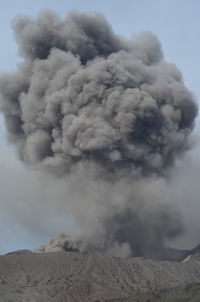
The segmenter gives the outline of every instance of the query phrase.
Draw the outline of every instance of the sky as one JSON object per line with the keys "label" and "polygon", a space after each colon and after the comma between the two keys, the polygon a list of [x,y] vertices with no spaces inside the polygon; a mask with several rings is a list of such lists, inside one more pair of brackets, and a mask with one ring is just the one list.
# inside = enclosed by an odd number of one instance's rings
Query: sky
{"label": "sky", "polygon": [[[194,94],[198,103],[200,99],[199,70],[200,36],[200,21],[199,17],[200,3],[198,0],[170,0],[166,1],[162,0],[90,0],[84,1],[72,0],[48,0],[33,1],[17,0],[14,1],[8,0],[0,3],[0,25],[1,49],[0,72],[11,72],[15,70],[20,59],[17,53],[17,45],[13,36],[11,22],[18,15],[27,15],[36,16],[41,10],[48,9],[54,10],[63,17],[72,10],[88,12],[100,12],[104,14],[112,26],[113,30],[118,34],[127,37],[131,37],[143,31],[150,31],[156,34],[161,43],[165,58],[169,62],[175,63],[182,73],[186,85]],[[32,212],[40,212],[33,206],[23,208],[23,201],[27,200],[43,196],[45,201],[47,197],[44,189],[38,192],[38,180],[33,171],[27,171],[27,169],[18,159],[15,153],[14,147],[7,142],[5,129],[2,115],[0,118],[0,209],[0,253],[5,253],[11,250],[22,248],[32,248],[50,236],[51,231],[45,232],[41,229],[40,235],[35,231],[35,227],[27,229],[25,221],[30,217]],[[200,161],[198,155],[198,143],[189,160],[195,169],[195,173],[194,180],[199,174]],[[59,231],[64,227],[72,228],[72,223],[64,221],[64,217],[61,217],[59,226],[54,227],[52,220],[52,230]],[[194,220],[197,218],[200,208],[195,197],[193,204],[194,211],[191,211],[190,219],[195,211]],[[14,219],[15,211],[19,212],[20,222]],[[198,138],[199,122],[197,118],[197,125],[195,131],[198,142]],[[191,238],[190,245],[197,244],[196,239]],[[18,189],[25,183],[23,193]],[[12,175],[10,187],[6,184]],[[194,182],[193,185],[197,191],[198,184]],[[190,185],[188,192],[192,189]],[[185,209],[189,209],[188,204]]]}

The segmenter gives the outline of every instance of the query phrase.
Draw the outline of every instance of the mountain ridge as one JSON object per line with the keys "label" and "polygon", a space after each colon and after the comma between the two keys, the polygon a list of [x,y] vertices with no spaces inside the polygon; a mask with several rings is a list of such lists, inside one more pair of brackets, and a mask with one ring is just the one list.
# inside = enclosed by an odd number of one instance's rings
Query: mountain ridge
{"label": "mountain ridge", "polygon": [[125,259],[99,254],[83,254],[75,252],[35,253],[15,253],[0,256],[0,302],[23,302],[27,301],[42,302],[90,302],[123,299],[166,288],[182,287],[191,283],[198,283],[200,279],[200,254],[191,255],[190,259],[183,263],[173,261],[162,261],[154,259],[146,259],[141,257],[137,257]]}

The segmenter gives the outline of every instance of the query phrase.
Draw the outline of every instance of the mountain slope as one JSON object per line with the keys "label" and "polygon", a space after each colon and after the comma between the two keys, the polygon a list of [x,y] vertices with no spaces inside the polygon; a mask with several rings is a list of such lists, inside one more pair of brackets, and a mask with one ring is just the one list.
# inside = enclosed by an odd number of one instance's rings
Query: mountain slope
{"label": "mountain slope", "polygon": [[123,259],[96,254],[90,255],[84,255],[79,253],[69,252],[70,253],[61,252],[59,253],[36,253],[14,254],[0,256],[0,302],[23,302],[27,301],[36,302],[78,302],[103,301],[111,299],[121,299],[164,288],[179,287],[191,283],[198,283],[200,279],[200,257],[194,255],[187,261],[183,263],[152,260],[148,260],[143,258],[135,258]]}
{"label": "mountain slope", "polygon": [[104,302],[199,302],[200,300],[200,284],[190,284],[185,286],[167,289],[158,290],[137,296],[138,297],[132,297],[123,299],[113,300],[108,300]]}

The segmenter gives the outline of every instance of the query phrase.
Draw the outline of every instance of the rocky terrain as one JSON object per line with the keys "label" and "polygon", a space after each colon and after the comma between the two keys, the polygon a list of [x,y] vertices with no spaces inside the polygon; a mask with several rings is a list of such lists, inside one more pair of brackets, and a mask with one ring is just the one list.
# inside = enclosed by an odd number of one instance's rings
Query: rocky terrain
{"label": "rocky terrain", "polygon": [[107,302],[199,302],[200,300],[200,284],[189,284],[184,286],[180,287],[157,290],[140,295],[139,294],[136,298],[135,296],[128,298],[123,299],[106,301]]}
{"label": "rocky terrain", "polygon": [[140,257],[125,259],[97,254],[82,254],[74,252],[42,253],[33,253],[27,250],[10,253],[6,255],[0,256],[0,302],[86,302],[109,301],[122,301],[126,302],[137,301],[172,301],[170,300],[155,300],[151,300],[151,296],[156,292],[158,298],[167,295],[167,289],[177,290],[184,292],[187,286],[200,283],[200,255],[197,247],[197,253],[189,255],[182,262],[172,261],[163,261],[152,259],[145,259]]}

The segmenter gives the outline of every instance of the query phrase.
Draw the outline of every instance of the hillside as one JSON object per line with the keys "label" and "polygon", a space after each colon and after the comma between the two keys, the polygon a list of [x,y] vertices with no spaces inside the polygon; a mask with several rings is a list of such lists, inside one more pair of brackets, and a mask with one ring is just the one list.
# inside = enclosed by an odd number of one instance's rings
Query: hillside
{"label": "hillside", "polygon": [[[23,253],[12,253],[8,255],[0,256],[0,302],[68,302],[87,302],[115,300],[119,301],[126,298],[123,302],[134,302],[135,296],[140,297],[140,301],[147,301],[145,295],[164,289],[171,288],[183,288],[189,284],[195,284],[199,282],[200,278],[200,257],[198,253],[187,258],[189,259],[181,263],[175,262],[152,260],[141,258],[134,258],[124,259],[96,254],[88,255],[73,252],[43,253],[30,253],[26,251]],[[160,301],[154,298],[153,302]],[[161,300],[168,302],[169,300]]]}
{"label": "hillside", "polygon": [[200,300],[200,284],[188,284],[188,285],[180,287],[158,290],[148,293],[140,295],[136,297],[132,297],[125,299],[114,300],[106,301],[107,302],[199,302]]}

